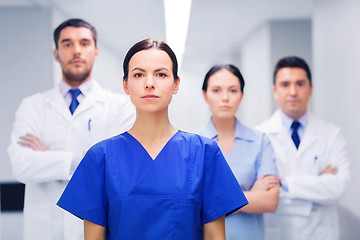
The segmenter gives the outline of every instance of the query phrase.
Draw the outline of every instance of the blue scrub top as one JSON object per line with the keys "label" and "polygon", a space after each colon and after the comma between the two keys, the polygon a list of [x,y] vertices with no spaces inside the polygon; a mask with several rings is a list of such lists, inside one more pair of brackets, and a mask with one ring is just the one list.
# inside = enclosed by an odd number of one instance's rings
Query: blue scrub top
{"label": "blue scrub top", "polygon": [[[273,150],[270,141],[266,135],[243,125],[236,119],[235,126],[235,145],[229,154],[224,153],[225,157],[235,176],[244,191],[249,191],[258,177],[265,175],[273,175],[278,176]],[[263,214],[250,214],[242,212],[226,217],[226,234],[227,240],[241,239],[264,240],[264,231]],[[217,131],[211,119],[205,128],[200,131],[200,134],[211,139],[217,140],[218,136]]]}
{"label": "blue scrub top", "polygon": [[178,131],[167,143],[154,160],[150,156],[140,143],[131,135],[127,132],[96,144],[89,150],[79,165],[58,203],[60,207],[83,219],[107,227],[107,239],[199,239],[203,239],[202,225],[230,213],[247,204],[247,200],[216,143],[206,138],[194,134]]}

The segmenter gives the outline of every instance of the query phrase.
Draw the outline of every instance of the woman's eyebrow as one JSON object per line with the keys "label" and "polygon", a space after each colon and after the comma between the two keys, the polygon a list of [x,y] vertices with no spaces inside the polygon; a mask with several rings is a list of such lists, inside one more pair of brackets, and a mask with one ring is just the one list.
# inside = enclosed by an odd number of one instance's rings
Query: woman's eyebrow
{"label": "woman's eyebrow", "polygon": [[133,69],[132,72],[137,70],[140,71],[145,72],[145,70],[141,68],[137,67]]}
{"label": "woman's eyebrow", "polygon": [[155,72],[161,71],[164,70],[169,71],[167,68],[163,67],[162,68],[156,69]]}

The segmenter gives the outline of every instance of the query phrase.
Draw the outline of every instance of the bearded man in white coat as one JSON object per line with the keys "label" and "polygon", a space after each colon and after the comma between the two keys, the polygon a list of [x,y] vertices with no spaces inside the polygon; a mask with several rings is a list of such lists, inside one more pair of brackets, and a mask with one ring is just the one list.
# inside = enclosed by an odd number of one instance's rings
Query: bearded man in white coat
{"label": "bearded man in white coat", "polygon": [[82,221],[59,208],[55,205],[84,154],[92,145],[101,140],[118,134],[129,129],[135,120],[135,109],[126,96],[103,89],[92,77],[92,68],[98,54],[96,29],[88,23],[80,19],[69,19],[58,26],[54,32],[54,40],[55,44],[54,57],[62,69],[62,79],[58,85],[52,89],[23,99],[17,111],[8,151],[14,175],[17,180],[25,184],[24,223],[24,240],[79,240],[84,238]]}
{"label": "bearded man in white coat", "polygon": [[260,125],[258,129],[266,133],[269,137],[275,152],[276,161],[282,185],[277,212],[265,215],[265,239],[270,240],[338,240],[340,236],[337,208],[338,202],[343,196],[350,178],[349,161],[345,140],[339,128],[333,124],[325,122],[311,114],[308,110],[308,105],[312,92],[311,72],[306,62],[298,57],[286,57],[279,60],[275,67],[273,93],[280,107],[271,117]]}

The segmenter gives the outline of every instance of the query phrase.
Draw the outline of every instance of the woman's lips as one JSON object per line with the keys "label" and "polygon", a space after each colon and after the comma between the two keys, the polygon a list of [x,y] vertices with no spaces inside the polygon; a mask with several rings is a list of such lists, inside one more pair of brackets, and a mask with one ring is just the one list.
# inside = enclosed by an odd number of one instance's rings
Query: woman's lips
{"label": "woman's lips", "polygon": [[142,97],[142,98],[146,100],[154,100],[160,97],[157,96],[152,94],[149,94]]}
{"label": "woman's lips", "polygon": [[230,107],[228,106],[220,106],[220,109],[225,110],[230,109]]}

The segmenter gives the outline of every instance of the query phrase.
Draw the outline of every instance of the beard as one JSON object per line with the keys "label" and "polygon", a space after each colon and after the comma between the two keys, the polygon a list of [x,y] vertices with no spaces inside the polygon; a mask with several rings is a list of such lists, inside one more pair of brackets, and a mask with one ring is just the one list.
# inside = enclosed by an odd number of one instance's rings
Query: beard
{"label": "beard", "polygon": [[89,76],[91,72],[91,67],[90,69],[86,69],[84,72],[80,73],[73,73],[70,71],[65,72],[63,69],[62,72],[65,78],[68,82],[72,82],[81,83],[85,81]]}

